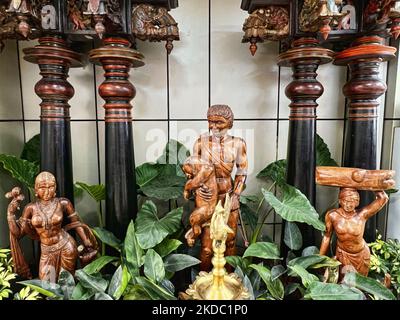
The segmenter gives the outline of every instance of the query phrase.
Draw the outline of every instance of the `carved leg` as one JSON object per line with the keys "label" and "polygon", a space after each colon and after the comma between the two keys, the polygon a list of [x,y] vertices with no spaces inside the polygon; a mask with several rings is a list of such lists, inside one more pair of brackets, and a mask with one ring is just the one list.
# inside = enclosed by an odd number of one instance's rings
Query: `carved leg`
{"label": "carved leg", "polygon": [[208,227],[204,227],[203,230],[201,238],[201,247],[200,258],[201,262],[200,267],[200,271],[204,271],[208,272],[211,271],[211,261],[213,254],[212,245],[212,241],[210,237],[210,228]]}

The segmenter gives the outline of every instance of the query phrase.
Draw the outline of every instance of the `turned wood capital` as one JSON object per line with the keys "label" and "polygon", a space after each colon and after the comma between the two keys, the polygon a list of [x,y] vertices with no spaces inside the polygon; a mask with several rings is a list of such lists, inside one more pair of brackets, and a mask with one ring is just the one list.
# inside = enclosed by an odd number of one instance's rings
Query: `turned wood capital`
{"label": "turned wood capital", "polygon": [[315,63],[319,65],[328,63],[332,61],[334,55],[333,51],[318,46],[319,42],[313,38],[302,38],[295,40],[292,44],[292,48],[278,56],[278,66],[289,67],[299,64]]}
{"label": "turned wood capital", "polygon": [[346,65],[354,63],[363,59],[367,59],[374,60],[378,62],[386,61],[394,58],[396,53],[397,49],[393,47],[384,45],[384,39],[378,36],[365,36],[358,39],[352,44],[352,46],[340,52],[336,53],[334,59],[333,64],[338,65]]}
{"label": "turned wood capital", "polygon": [[145,64],[143,60],[144,58],[143,54],[131,48],[131,43],[127,40],[123,38],[111,37],[103,40],[103,46],[99,48],[90,51],[89,56],[89,60],[93,63],[99,65],[107,65],[111,61],[117,61],[121,64],[127,64],[129,68],[134,67],[134,68],[143,66]]}
{"label": "turned wood capital", "polygon": [[54,36],[48,36],[39,38],[39,45],[34,47],[28,48],[23,49],[24,54],[24,60],[32,63],[39,64],[50,64],[61,65],[67,67],[82,67],[84,59],[82,55],[69,49],[64,39],[60,37]]}

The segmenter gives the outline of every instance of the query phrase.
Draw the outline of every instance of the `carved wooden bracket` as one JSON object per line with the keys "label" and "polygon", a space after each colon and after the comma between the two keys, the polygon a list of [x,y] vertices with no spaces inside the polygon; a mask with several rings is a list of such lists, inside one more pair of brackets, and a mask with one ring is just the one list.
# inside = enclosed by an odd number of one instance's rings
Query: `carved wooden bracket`
{"label": "carved wooden bracket", "polygon": [[157,42],[166,41],[166,48],[169,55],[173,48],[172,42],[179,39],[179,31],[177,23],[172,16],[168,13],[167,8],[145,4],[140,4],[132,8],[132,32],[135,37],[141,40],[155,41]]}
{"label": "carved wooden bracket", "polygon": [[384,37],[387,31],[385,30],[390,28],[390,32],[395,39],[400,35],[400,5],[399,0],[370,0],[366,6],[363,13],[364,23],[364,29],[370,33],[379,34]]}
{"label": "carved wooden bracket", "polygon": [[68,21],[66,29],[76,31],[80,30],[93,31],[102,39],[104,32],[111,33],[125,32],[124,27],[125,2],[120,0],[67,0],[67,11]]}
{"label": "carved wooden bracket", "polygon": [[341,24],[341,20],[349,13],[340,13],[338,9],[338,5],[342,4],[342,0],[305,0],[299,16],[299,29],[304,32],[320,32],[325,40],[327,39],[329,34],[333,27],[337,27]]}
{"label": "carved wooden bracket", "polygon": [[250,51],[253,56],[255,55],[257,48],[256,42],[262,42],[265,40],[271,40],[275,41],[285,38],[289,35],[289,24],[290,20],[289,9],[287,6],[277,6],[271,5],[263,8],[259,8],[253,11],[245,21],[243,25],[243,30],[245,33],[242,40],[243,43],[250,42]]}

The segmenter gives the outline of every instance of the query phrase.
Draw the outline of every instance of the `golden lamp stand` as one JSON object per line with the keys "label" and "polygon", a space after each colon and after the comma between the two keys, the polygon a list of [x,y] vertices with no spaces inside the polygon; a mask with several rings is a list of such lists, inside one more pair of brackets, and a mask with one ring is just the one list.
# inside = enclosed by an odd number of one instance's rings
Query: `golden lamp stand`
{"label": "golden lamp stand", "polygon": [[228,274],[225,269],[226,260],[224,254],[226,247],[225,243],[228,233],[233,233],[232,229],[228,227],[227,223],[230,212],[231,204],[228,194],[225,203],[225,207],[222,208],[221,201],[219,201],[212,217],[210,227],[210,236],[213,240],[212,245],[214,255],[212,259],[213,270],[208,273],[204,271],[200,272],[193,284],[190,285],[186,292],[190,299],[199,300],[245,300],[250,298],[248,291],[244,286],[241,280],[237,274],[233,273]]}

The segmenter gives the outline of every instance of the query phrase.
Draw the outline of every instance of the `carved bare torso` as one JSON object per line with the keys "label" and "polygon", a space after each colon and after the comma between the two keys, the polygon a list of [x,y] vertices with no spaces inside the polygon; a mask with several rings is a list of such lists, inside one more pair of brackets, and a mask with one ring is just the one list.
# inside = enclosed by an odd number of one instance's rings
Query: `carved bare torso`
{"label": "carved bare torso", "polygon": [[240,167],[241,160],[240,158],[241,152],[244,148],[244,141],[240,138],[227,135],[223,139],[218,139],[212,136],[202,136],[196,143],[195,150],[198,150],[198,154],[203,159],[210,162],[214,165],[218,188],[218,194],[224,194],[232,192],[233,187],[232,172],[236,163]]}
{"label": "carved bare torso", "polygon": [[42,243],[46,245],[52,245],[57,243],[63,239],[63,233],[61,232],[63,219],[63,205],[65,205],[62,200],[55,198],[51,204],[50,202],[45,210],[39,202],[35,202],[28,205],[26,209],[30,214],[31,218],[31,223],[33,227],[39,236]]}
{"label": "carved bare torso", "polygon": [[360,216],[360,214],[356,211],[353,216],[346,216],[346,215],[341,208],[336,210],[329,213],[331,220],[333,224],[333,227],[337,234],[337,246],[343,250],[349,253],[358,253],[362,251],[364,247],[365,242],[363,238],[363,235],[365,227],[366,219]]}

